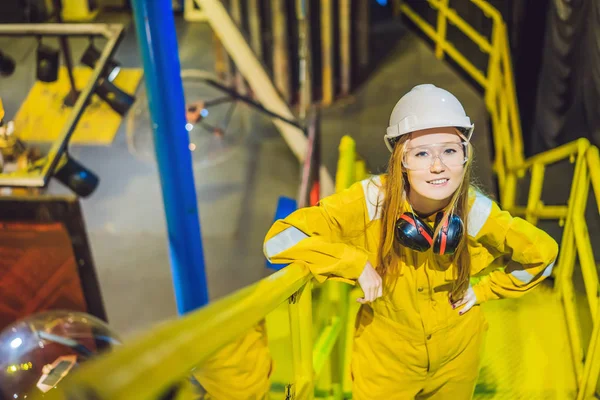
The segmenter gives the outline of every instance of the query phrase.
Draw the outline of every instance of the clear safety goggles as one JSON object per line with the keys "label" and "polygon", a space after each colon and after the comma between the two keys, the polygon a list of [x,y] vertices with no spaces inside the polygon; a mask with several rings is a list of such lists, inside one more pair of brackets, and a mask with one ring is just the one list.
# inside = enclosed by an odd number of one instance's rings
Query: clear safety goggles
{"label": "clear safety goggles", "polygon": [[450,168],[463,166],[468,160],[468,142],[449,142],[445,143],[441,143],[405,148],[402,162],[404,167],[409,170],[423,170],[430,169],[438,158],[446,166]]}

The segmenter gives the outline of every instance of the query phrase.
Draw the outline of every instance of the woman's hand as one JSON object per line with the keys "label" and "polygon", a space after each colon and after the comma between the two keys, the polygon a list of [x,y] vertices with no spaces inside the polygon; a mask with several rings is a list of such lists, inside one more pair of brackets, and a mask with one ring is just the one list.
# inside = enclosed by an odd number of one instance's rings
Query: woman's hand
{"label": "woman's hand", "polygon": [[359,284],[364,293],[364,297],[356,299],[359,303],[364,304],[371,302],[378,298],[382,296],[382,277],[378,274],[369,261],[368,260],[363,271],[358,279]]}
{"label": "woman's hand", "polygon": [[452,304],[453,309],[455,309],[463,305],[464,305],[463,309],[459,313],[459,315],[463,315],[468,311],[476,304],[477,300],[475,293],[471,285],[469,287],[462,299]]}

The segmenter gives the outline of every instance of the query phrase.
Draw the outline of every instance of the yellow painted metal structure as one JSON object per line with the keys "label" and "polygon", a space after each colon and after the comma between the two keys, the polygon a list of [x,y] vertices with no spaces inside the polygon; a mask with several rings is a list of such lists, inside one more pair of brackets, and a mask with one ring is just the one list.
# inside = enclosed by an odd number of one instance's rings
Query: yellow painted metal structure
{"label": "yellow painted metal structure", "polygon": [[[70,86],[66,68],[61,66],[57,82],[48,83],[36,81],[21,106],[14,119],[16,131],[22,141],[43,142],[54,142],[60,137],[61,132],[71,115],[71,109],[63,106],[63,100],[70,90]],[[70,140],[71,144],[94,145],[111,145],[123,118],[95,94],[85,110]],[[135,93],[143,75],[142,69],[137,68],[133,69],[121,69],[114,82],[123,91],[130,94]],[[83,88],[87,84],[93,72],[90,68],[76,67],[73,72],[77,88]]]}
{"label": "yellow painted metal structure", "polygon": [[63,20],[69,22],[90,22],[96,18],[100,10],[100,8],[93,2],[85,0],[62,0],[62,10],[61,12]]}
{"label": "yellow painted metal structure", "polygon": [[[427,0],[439,12],[435,26],[430,25],[403,1],[397,7],[433,40],[438,58],[450,57],[484,88],[486,105],[491,116],[496,157],[494,165],[498,180],[502,207],[535,223],[541,220],[556,220],[564,227],[560,253],[555,273],[556,284],[554,288],[544,286],[520,299],[491,302],[483,305],[490,327],[476,399],[588,399],[594,395],[600,372],[599,280],[585,217],[589,194],[595,195],[596,212],[600,213],[600,157],[598,149],[582,139],[527,159],[524,155],[506,28],[499,12],[484,0],[472,0],[493,22],[491,39],[483,37],[451,8],[448,0]],[[351,397],[348,367],[352,338],[352,316],[356,314],[355,291],[347,285],[331,282],[312,288],[309,271],[298,265],[293,264],[265,279],[175,321],[168,322],[105,356],[82,367],[46,398],[59,400],[65,393],[93,393],[95,399],[155,399],[185,380],[192,369],[200,365],[213,354],[266,318],[275,310],[288,309],[287,329],[279,329],[270,339],[279,340],[278,334],[289,335],[290,382],[271,398],[309,399],[315,397],[338,399]],[[575,165],[568,202],[558,205],[544,205],[542,197],[546,169],[559,162],[570,162]],[[364,163],[357,159],[355,145],[350,137],[341,140],[336,190],[342,190],[366,174]],[[446,39],[447,24],[453,24],[490,56],[487,71],[480,71]],[[592,326],[586,346],[572,278],[578,267],[585,283],[585,299],[591,314]],[[530,182],[526,206],[517,205],[518,193],[526,181]]]}

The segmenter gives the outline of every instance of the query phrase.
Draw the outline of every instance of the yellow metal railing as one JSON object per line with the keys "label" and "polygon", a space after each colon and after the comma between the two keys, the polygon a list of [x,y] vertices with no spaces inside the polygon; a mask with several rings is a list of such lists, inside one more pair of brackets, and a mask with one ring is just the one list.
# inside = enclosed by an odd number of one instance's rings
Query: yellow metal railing
{"label": "yellow metal railing", "polygon": [[[490,40],[480,34],[451,8],[448,0],[427,0],[430,6],[438,12],[435,26],[431,25],[405,2],[396,1],[396,12],[403,13],[434,42],[436,57],[441,60],[446,53],[471,77],[484,89],[486,107],[491,117],[495,155],[494,170],[498,179],[500,202],[503,208],[536,224],[539,219],[557,219],[564,228],[556,273],[556,291],[561,297],[566,318],[578,385],[578,399],[588,398],[594,394],[600,372],[600,305],[598,274],[585,216],[587,202],[591,183],[600,215],[600,159],[598,149],[583,138],[527,159],[524,158],[522,135],[514,82],[507,31],[501,15],[496,9],[484,0],[470,0],[493,22]],[[546,167],[567,159],[575,165],[568,203],[563,205],[544,205],[541,199]],[[593,322],[593,330],[587,352],[583,350],[581,329],[577,316],[573,279],[576,257],[579,261],[584,282],[585,290]],[[447,24],[453,24],[485,53],[489,55],[487,71],[481,71],[462,54],[446,38]],[[523,207],[516,204],[517,186],[527,174],[531,175],[527,204]]]}
{"label": "yellow metal railing", "polygon": [[[556,290],[562,300],[569,334],[574,365],[579,386],[578,399],[590,397],[595,390],[600,370],[600,354],[596,348],[600,332],[599,306],[598,305],[600,288],[596,263],[586,221],[586,212],[590,187],[596,199],[597,210],[600,215],[600,160],[597,147],[591,145],[587,139],[581,139],[529,158],[508,172],[510,184],[505,187],[504,207],[515,215],[521,216],[535,224],[540,219],[557,219],[564,228],[556,273]],[[557,205],[547,206],[541,200],[546,168],[566,160],[572,162],[575,166],[567,205]],[[581,330],[576,306],[573,273],[578,258],[593,325],[593,333],[586,353],[583,349]],[[526,207],[515,206],[518,176],[529,173],[531,182]]]}
{"label": "yellow metal railing", "polygon": [[293,264],[260,281],[188,315],[160,326],[105,355],[85,364],[77,371],[62,382],[57,389],[50,391],[44,396],[45,400],[63,400],[67,398],[106,400],[134,399],[138,400],[164,398],[165,393],[175,390],[190,376],[193,369],[199,366],[221,348],[243,335],[283,302],[289,302],[289,319],[293,352],[291,356],[295,376],[294,389],[296,398],[309,398],[313,387],[312,358],[312,323],[310,270],[303,266]]}
{"label": "yellow metal railing", "polygon": [[[520,118],[518,110],[506,24],[504,22],[501,13],[485,0],[471,0],[484,14],[492,20],[491,38],[489,39],[482,35],[451,8],[448,0],[428,0],[429,6],[438,11],[436,27],[431,25],[404,1],[396,2],[396,10],[404,14],[434,42],[436,58],[442,60],[446,54],[450,57],[471,77],[483,88],[485,93],[484,100],[491,118],[495,156],[494,170],[497,175],[501,198],[508,178],[508,170],[523,163],[524,156]],[[487,71],[481,71],[450,42],[446,38],[447,24],[454,25],[489,57]]]}
{"label": "yellow metal railing", "polygon": [[[320,391],[323,397],[332,400],[350,396],[351,386],[347,359],[352,343],[352,322],[349,318],[354,308],[348,304],[350,285],[339,282],[327,281],[319,287],[321,293],[319,304],[313,304],[311,275],[307,268],[298,264],[292,264],[258,282],[177,320],[166,322],[109,353],[83,364],[82,368],[65,379],[58,388],[45,395],[44,399],[55,400],[67,398],[120,399],[159,399],[167,393],[176,393],[172,399],[198,399],[198,393],[188,381],[195,369],[203,367],[204,363],[218,355],[219,350],[248,333],[269,314],[287,301],[291,347],[290,359],[294,377],[286,386],[285,398],[309,399]],[[338,168],[336,190],[340,191],[366,176],[364,161],[357,160],[354,140],[345,136],[340,143],[340,160]],[[319,307],[321,319],[313,324],[313,311]],[[320,330],[313,340],[315,324]]]}

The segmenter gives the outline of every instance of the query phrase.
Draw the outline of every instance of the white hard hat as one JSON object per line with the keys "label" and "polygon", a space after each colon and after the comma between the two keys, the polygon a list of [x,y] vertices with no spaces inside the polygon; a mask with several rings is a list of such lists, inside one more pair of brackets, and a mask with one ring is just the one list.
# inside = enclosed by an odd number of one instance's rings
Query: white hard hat
{"label": "white hard hat", "polygon": [[468,141],[471,137],[474,127],[461,104],[456,97],[449,92],[432,84],[422,84],[414,87],[397,102],[391,114],[385,137],[385,142],[389,150],[393,151],[394,139],[411,132],[425,129],[441,127],[456,127],[464,130]]}

